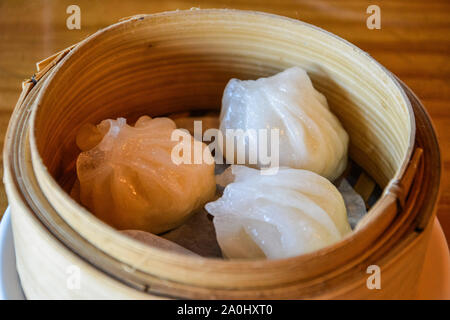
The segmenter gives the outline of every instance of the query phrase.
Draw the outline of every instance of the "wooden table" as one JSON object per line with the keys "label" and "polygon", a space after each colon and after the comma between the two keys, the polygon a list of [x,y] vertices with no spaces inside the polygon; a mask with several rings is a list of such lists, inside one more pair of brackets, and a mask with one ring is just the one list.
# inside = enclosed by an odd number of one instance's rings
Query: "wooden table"
{"label": "wooden table", "polygon": [[[438,209],[438,216],[449,241],[450,239],[450,1],[446,0],[395,0],[385,1],[343,0],[282,0],[272,1],[268,0],[160,1],[81,0],[65,1],[37,0],[33,1],[15,0],[5,0],[0,3],[0,147],[4,146],[3,141],[9,118],[21,89],[21,81],[34,74],[36,62],[82,39],[99,29],[115,22],[120,18],[140,13],[148,13],[196,7],[203,8],[232,8],[265,11],[299,19],[326,29],[350,41],[369,53],[411,87],[421,99],[433,119],[440,141],[443,163],[442,194]],[[366,25],[367,7],[377,3],[381,9],[381,30],[369,30]],[[70,4],[77,4],[81,10],[81,29],[69,30],[66,26],[66,19],[70,16],[65,11]],[[3,186],[0,185],[0,216],[7,205],[7,201]],[[1,163],[0,170],[2,176],[3,165]]]}

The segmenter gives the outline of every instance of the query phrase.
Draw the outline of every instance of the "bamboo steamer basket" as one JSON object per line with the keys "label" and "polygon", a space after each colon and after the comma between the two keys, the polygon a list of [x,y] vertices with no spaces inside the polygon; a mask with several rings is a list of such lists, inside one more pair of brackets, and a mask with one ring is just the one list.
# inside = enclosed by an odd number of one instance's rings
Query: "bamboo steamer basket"
{"label": "bamboo steamer basket", "polygon": [[[339,37],[303,22],[269,14],[248,11],[211,9],[169,12],[131,17],[97,32],[83,41],[38,63],[38,72],[26,82],[10,122],[4,152],[6,189],[11,209],[18,270],[25,294],[29,298],[227,298],[235,299],[278,298],[358,299],[367,298],[410,298],[414,296],[423,261],[438,196],[441,164],[437,140],[428,116],[417,98],[409,89],[367,54]],[[350,156],[383,190],[382,195],[352,233],[336,244],[308,254],[280,260],[235,261],[182,255],[147,246],[123,235],[99,220],[71,198],[67,193],[75,177],[75,161],[79,151],[75,144],[75,136],[81,125],[121,116],[134,119],[143,114],[156,116],[189,110],[219,109],[224,86],[230,78],[252,79],[273,74],[294,65],[305,68],[317,89],[325,94],[332,110],[339,118],[350,136]],[[371,290],[366,286],[368,265],[378,265],[381,270],[381,290]],[[80,289],[68,286],[68,269],[75,265],[80,271]]]}

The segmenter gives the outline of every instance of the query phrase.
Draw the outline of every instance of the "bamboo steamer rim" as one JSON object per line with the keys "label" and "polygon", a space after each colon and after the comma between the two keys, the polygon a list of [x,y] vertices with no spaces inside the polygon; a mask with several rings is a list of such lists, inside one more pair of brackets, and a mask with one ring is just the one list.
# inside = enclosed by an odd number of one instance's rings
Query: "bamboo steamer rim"
{"label": "bamboo steamer rim", "polygon": [[[293,19],[266,13],[226,9],[207,9],[203,10],[166,12],[148,15],[142,15],[125,20],[101,30],[90,36],[75,46],[49,73],[35,101],[30,121],[30,144],[33,166],[39,173],[39,183],[48,187],[56,193],[60,200],[67,204],[67,209],[79,212],[86,216],[91,216],[91,213],[74,201],[59,185],[48,172],[39,154],[35,133],[35,121],[44,92],[52,83],[52,79],[65,63],[84,46],[100,35],[104,34],[119,28],[127,28],[129,24],[149,18],[193,14],[198,15],[207,15],[211,14],[224,15],[239,15],[243,17],[256,15],[274,19],[283,20],[290,23],[301,24],[341,41],[343,45],[349,46],[353,49],[355,54],[365,56],[383,72],[387,75],[388,79],[396,86],[408,109],[410,125],[409,145],[402,164],[385,190],[381,199],[388,199],[388,203],[377,202],[372,211],[382,210],[385,206],[397,202],[396,195],[390,195],[390,186],[401,179],[405,172],[414,147],[415,131],[415,121],[411,105],[399,83],[386,69],[360,49],[348,42],[331,33],[312,25]],[[264,269],[282,269],[288,266],[299,266],[320,256],[325,256],[359,241],[359,235],[372,228],[378,223],[377,219],[372,219],[361,228],[333,245],[299,256],[284,259],[251,261],[224,260],[220,259],[183,256],[156,248],[149,247],[120,234],[113,228],[94,218],[92,222],[94,227],[99,229],[120,241],[126,246],[142,251],[146,251],[150,257],[163,263],[171,264],[178,261],[182,257],[184,268],[193,271],[201,267],[209,271],[234,270],[239,273],[243,269],[257,273]],[[169,279],[177,282],[181,279]]]}
{"label": "bamboo steamer rim", "polygon": [[[407,211],[421,212],[420,217],[422,221],[417,222],[416,231],[412,231],[406,238],[401,229],[409,228],[407,220],[415,219],[416,214],[401,214],[394,224],[398,227],[390,228],[389,233],[402,240],[395,243],[394,248],[385,244],[380,244],[384,252],[377,253],[381,260],[371,260],[384,268],[389,266],[397,270],[403,270],[396,266],[399,260],[406,260],[399,253],[399,246],[401,254],[405,250],[414,250],[414,256],[409,253],[406,257],[413,258],[420,254],[415,248],[419,246],[423,247],[424,237],[427,232],[421,232],[426,226],[428,221],[432,221],[433,209],[438,195],[441,163],[435,132],[429,117],[415,95],[405,85],[405,89],[413,103],[418,121],[418,145],[424,147],[424,160],[417,164],[422,168],[417,174],[408,201]],[[318,293],[300,293],[291,286],[284,287],[277,291],[270,291],[268,295],[262,291],[242,293],[235,293],[231,291],[211,292],[201,295],[191,295],[173,294],[169,297],[212,298],[216,297],[229,299],[246,297],[251,298],[259,297],[264,298],[318,298],[323,299],[336,298],[355,299],[368,298],[366,290],[361,290],[361,286],[365,288],[366,275],[364,271],[360,274],[352,274],[350,279],[345,277],[347,285],[333,290],[334,285],[327,284],[330,290]],[[27,192],[28,180],[11,182],[15,179],[11,175],[12,163],[18,160],[17,154],[5,154],[5,167],[6,185],[10,201],[19,201],[24,197],[30,196]],[[16,131],[16,126],[23,126],[29,117],[29,105],[26,100],[21,106],[20,102],[10,123],[5,147],[5,151],[22,144],[18,141],[14,140],[17,134],[26,135],[27,130]],[[389,289],[386,296],[380,290],[381,297],[372,289],[370,297],[389,298],[410,297],[413,292],[411,286],[401,286],[402,282],[397,281],[398,287]],[[157,298],[160,294],[155,295],[148,287],[136,287],[134,283],[123,281],[127,286],[151,293],[148,297]],[[111,269],[103,269],[93,261],[86,261],[104,273]],[[38,83],[32,90],[27,98],[34,95],[42,83]],[[22,205],[27,206],[27,211],[32,209],[26,202]],[[20,184],[24,187],[21,191],[17,188]],[[427,167],[430,171],[424,171],[422,167]],[[57,243],[58,235],[53,234]],[[348,290],[357,290],[357,292],[348,292]],[[36,227],[41,228],[39,221]],[[424,187],[426,192],[420,191]],[[386,272],[383,279],[387,279]],[[414,276],[407,278],[413,280]],[[33,215],[30,211],[27,215]],[[74,249],[70,245],[68,249]],[[21,117],[26,118],[18,121]],[[423,197],[424,193],[428,196]],[[423,200],[415,201],[420,198]]]}

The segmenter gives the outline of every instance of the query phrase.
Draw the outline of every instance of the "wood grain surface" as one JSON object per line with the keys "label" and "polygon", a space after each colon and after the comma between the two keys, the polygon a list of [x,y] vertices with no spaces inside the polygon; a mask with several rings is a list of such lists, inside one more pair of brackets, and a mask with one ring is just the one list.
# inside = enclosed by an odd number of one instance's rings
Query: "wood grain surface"
{"label": "wood grain surface", "polygon": [[[21,91],[21,82],[35,73],[35,63],[60,50],[81,40],[99,29],[116,22],[121,18],[141,13],[149,13],[180,9],[201,8],[233,8],[263,11],[288,16],[319,26],[344,38],[366,51],[400,78],[419,96],[432,118],[440,141],[443,164],[442,193],[438,208],[438,216],[448,240],[450,239],[450,0],[444,0],[405,0],[375,1],[353,0],[280,0],[276,1],[262,0],[165,1],[73,0],[36,0],[32,1],[16,0],[2,0],[0,4],[0,147],[3,148],[3,141],[10,115]],[[381,30],[369,30],[366,25],[367,7],[373,4],[379,5],[381,9]],[[81,10],[81,30],[69,30],[66,26],[66,19],[70,16],[66,12],[67,6],[77,4]],[[0,216],[6,208],[7,201],[3,186],[0,184]],[[3,175],[3,164],[0,163],[0,174]]]}

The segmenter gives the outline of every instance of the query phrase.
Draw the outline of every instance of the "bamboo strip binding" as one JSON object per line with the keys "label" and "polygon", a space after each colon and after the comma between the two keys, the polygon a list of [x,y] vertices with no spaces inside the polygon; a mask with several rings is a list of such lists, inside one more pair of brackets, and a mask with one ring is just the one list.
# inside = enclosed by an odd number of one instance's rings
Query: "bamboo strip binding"
{"label": "bamboo strip binding", "polygon": [[[399,217],[397,213],[403,214],[397,206],[400,189],[395,190],[394,184],[390,184],[383,199],[367,220],[359,226],[359,231],[332,247],[304,256],[277,261],[253,262],[227,262],[210,259],[189,259],[146,247],[120,236],[113,230],[94,220],[66,195],[48,174],[39,156],[42,151],[34,142],[37,136],[33,136],[37,129],[34,125],[31,129],[31,150],[33,166],[32,172],[49,202],[45,206],[46,198],[40,199],[42,212],[35,212],[39,218],[59,240],[80,254],[96,267],[115,275],[128,284],[156,294],[178,297],[292,297],[325,295],[332,296],[337,292],[333,290],[325,291],[319,287],[321,283],[332,283],[342,275],[375,254],[389,238],[385,238],[375,246],[373,241]],[[82,63],[76,56],[80,50],[93,50],[92,42],[99,46],[99,38],[108,39],[108,35],[117,32],[127,32],[132,28],[138,27],[149,19],[152,24],[182,21],[189,24],[189,18],[202,19],[228,18],[235,23],[236,16],[245,17],[244,21],[260,21],[265,24],[285,24],[293,28],[312,28],[293,21],[276,17],[236,11],[202,10],[202,12],[165,13],[160,15],[142,16],[137,19],[130,19],[102,31],[76,46],[47,59],[39,67],[48,79],[43,82],[36,100],[31,103],[35,105],[44,103],[46,90],[62,82],[58,82],[69,69],[62,71],[69,63]],[[400,167],[398,177],[405,193],[413,181],[414,172],[419,166],[422,152],[418,148],[407,170],[407,161]],[[151,258],[151,265],[137,266],[132,255],[127,257],[129,252],[136,252],[137,256],[144,254]],[[114,242],[112,246],[104,246],[94,237],[99,234]],[[35,123],[44,120],[34,110]],[[287,272],[296,266],[302,266],[295,273]],[[131,271],[119,271],[126,264]],[[337,39],[325,33],[325,38]],[[94,226],[93,232],[86,229]],[[370,59],[361,55],[361,59]],[[364,233],[371,234],[363,238]],[[368,249],[370,242],[374,246]],[[214,278],[207,276],[211,272]],[[351,248],[352,252],[346,252]]]}

